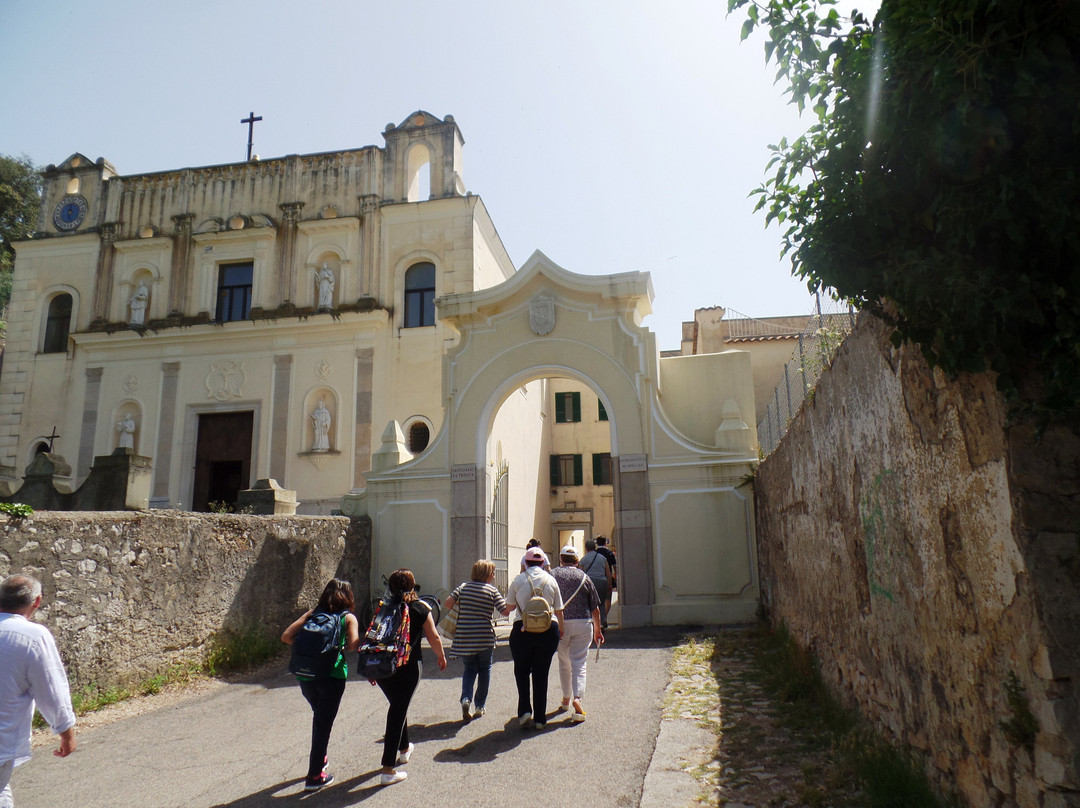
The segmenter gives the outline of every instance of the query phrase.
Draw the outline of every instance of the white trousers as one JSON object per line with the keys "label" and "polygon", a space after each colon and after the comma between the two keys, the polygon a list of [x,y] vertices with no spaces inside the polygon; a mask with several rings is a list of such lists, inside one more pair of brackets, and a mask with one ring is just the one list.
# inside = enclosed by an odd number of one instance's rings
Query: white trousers
{"label": "white trousers", "polygon": [[592,619],[564,620],[563,636],[560,641],[558,649],[559,667],[563,699],[580,698],[584,698],[586,683],[586,660],[593,637]]}
{"label": "white trousers", "polygon": [[12,793],[10,787],[10,779],[13,771],[14,761],[8,761],[4,763],[0,763],[0,808],[13,808],[13,802]]}

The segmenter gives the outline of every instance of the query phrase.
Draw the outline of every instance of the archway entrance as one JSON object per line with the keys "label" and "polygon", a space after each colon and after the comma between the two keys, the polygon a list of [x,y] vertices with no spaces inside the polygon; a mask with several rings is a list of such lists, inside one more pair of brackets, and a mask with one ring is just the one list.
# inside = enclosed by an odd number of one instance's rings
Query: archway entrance
{"label": "archway entrance", "polygon": [[[518,568],[513,520],[546,520],[548,543],[554,550],[555,510],[567,515],[567,530],[596,530],[596,523],[581,524],[577,504],[552,510],[551,482],[566,482],[579,468],[610,477],[611,527],[618,544],[622,625],[697,622],[728,622],[753,619],[758,584],[753,560],[751,491],[743,484],[757,460],[752,420],[753,395],[748,356],[738,352],[660,360],[653,335],[640,322],[651,310],[652,286],[646,273],[586,277],[565,271],[537,252],[513,278],[491,289],[439,298],[437,315],[460,335],[443,359],[444,420],[428,448],[414,458],[405,450],[400,430],[392,422],[374,459],[366,490],[343,498],[344,513],[369,515],[373,521],[373,571],[409,565],[425,583],[425,591],[446,590],[468,577],[473,561],[500,553],[499,485],[508,486],[506,560],[508,575]],[[606,416],[610,437],[607,451],[554,451],[546,420],[575,407],[572,395],[549,407],[530,387],[546,379],[568,379],[591,394]],[[519,468],[534,478],[532,501],[515,499],[515,476]],[[545,475],[549,484],[547,497],[538,496]]]}

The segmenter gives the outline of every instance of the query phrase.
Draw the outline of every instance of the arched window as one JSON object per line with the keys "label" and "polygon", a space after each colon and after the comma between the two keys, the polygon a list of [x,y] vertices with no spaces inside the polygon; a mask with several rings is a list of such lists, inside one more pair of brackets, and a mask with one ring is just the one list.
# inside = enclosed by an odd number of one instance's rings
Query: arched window
{"label": "arched window", "polygon": [[428,445],[430,438],[430,433],[426,424],[422,421],[415,421],[409,428],[407,442],[408,440],[408,448],[411,453],[416,454],[424,450]]}
{"label": "arched window", "polygon": [[49,305],[45,327],[45,332],[42,349],[42,353],[66,353],[73,304],[72,295],[65,293],[61,293],[52,298]]}
{"label": "arched window", "polygon": [[405,273],[404,305],[405,309],[404,328],[434,326],[435,266],[429,262],[423,262],[411,266]]}

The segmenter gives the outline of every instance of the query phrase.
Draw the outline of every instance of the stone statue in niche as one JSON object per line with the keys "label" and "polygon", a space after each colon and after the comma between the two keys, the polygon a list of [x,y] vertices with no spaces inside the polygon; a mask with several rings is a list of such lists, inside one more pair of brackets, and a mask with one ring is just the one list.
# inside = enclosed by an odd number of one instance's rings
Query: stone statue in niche
{"label": "stone statue in niche", "polygon": [[311,452],[326,452],[330,450],[329,439],[329,431],[331,423],[331,416],[330,411],[326,408],[324,399],[320,399],[317,406],[311,415],[314,431],[314,439]]}
{"label": "stone statue in niche", "polygon": [[144,325],[149,295],[149,291],[144,282],[141,281],[134,294],[129,301],[130,314],[129,325]]}
{"label": "stone statue in niche", "polygon": [[335,285],[335,280],[333,272],[325,262],[322,266],[316,273],[315,280],[317,287],[317,295],[318,301],[317,305],[319,309],[328,309],[333,307],[333,293]]}
{"label": "stone statue in niche", "polygon": [[117,425],[117,430],[119,435],[117,444],[118,448],[126,448],[134,450],[134,435],[136,428],[136,423],[132,415],[129,412]]}

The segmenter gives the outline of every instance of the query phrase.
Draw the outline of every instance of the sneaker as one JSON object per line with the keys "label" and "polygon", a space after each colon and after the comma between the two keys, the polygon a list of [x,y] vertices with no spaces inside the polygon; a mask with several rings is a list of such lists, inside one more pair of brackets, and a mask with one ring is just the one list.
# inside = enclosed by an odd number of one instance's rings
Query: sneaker
{"label": "sneaker", "polygon": [[469,698],[462,698],[460,703],[462,712],[462,721],[469,721],[471,717],[471,704]]}
{"label": "sneaker", "polygon": [[535,722],[534,727],[537,730],[541,730],[545,729],[546,725],[546,722]]}
{"label": "sneaker", "polygon": [[400,750],[396,760],[396,764],[401,765],[407,764],[415,747],[414,743],[409,743],[408,747],[404,750]]}
{"label": "sneaker", "polygon": [[525,713],[519,717],[519,726],[524,729],[528,729],[533,727],[533,721],[531,713]]}
{"label": "sneaker", "polygon": [[408,777],[407,772],[394,772],[392,773],[383,773],[380,778],[380,785],[385,786],[394,784],[402,781]]}
{"label": "sneaker", "polygon": [[577,722],[583,722],[586,718],[586,714],[579,699],[575,699],[573,703],[574,712],[571,718],[572,721]]}
{"label": "sneaker", "polygon": [[558,708],[557,712],[565,712],[571,709],[571,699],[563,699],[560,704]]}
{"label": "sneaker", "polygon": [[484,716],[486,711],[486,708],[482,706],[475,708],[473,714],[473,718],[478,718]]}
{"label": "sneaker", "polygon": [[317,791],[330,784],[334,781],[334,776],[328,773],[324,770],[317,778],[307,778],[305,781],[304,792],[310,792]]}

